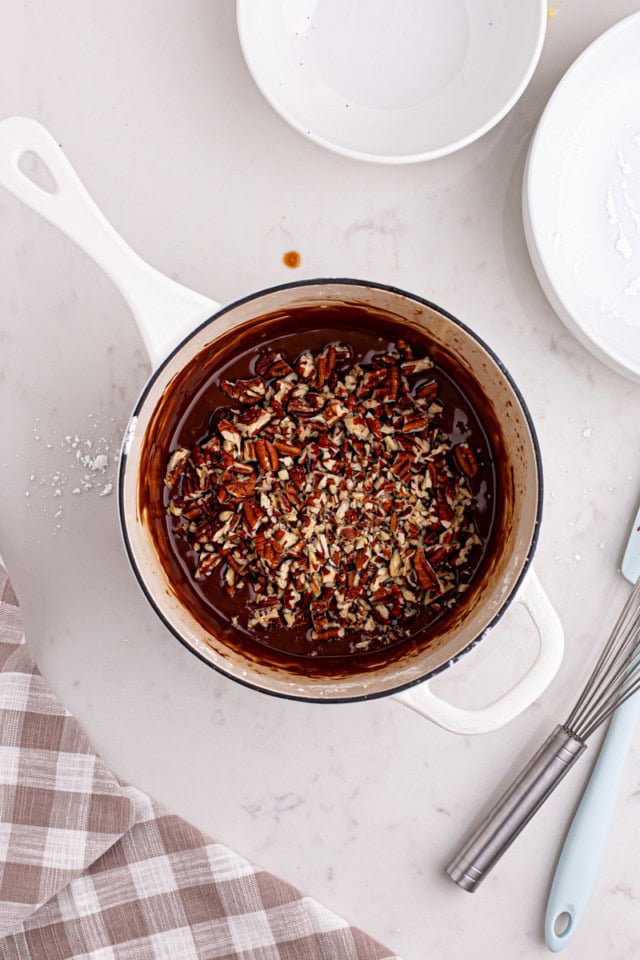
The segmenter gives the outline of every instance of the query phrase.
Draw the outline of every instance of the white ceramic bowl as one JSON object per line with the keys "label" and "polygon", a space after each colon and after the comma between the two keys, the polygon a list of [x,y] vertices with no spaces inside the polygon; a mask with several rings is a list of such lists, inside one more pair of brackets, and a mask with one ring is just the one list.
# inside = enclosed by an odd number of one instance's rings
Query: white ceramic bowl
{"label": "white ceramic bowl", "polygon": [[523,185],[523,221],[531,259],[544,292],[561,320],[581,343],[612,370],[640,383],[640,93],[640,13],[635,13],[605,32],[580,55],[559,83],[540,120],[530,148]]}
{"label": "white ceramic bowl", "polygon": [[240,41],[249,70],[265,98],[293,127],[319,144],[349,157],[384,163],[407,163],[441,157],[470,143],[492,128],[516,103],[531,78],[541,52],[547,19],[546,0],[328,0],[237,0],[237,16]]}

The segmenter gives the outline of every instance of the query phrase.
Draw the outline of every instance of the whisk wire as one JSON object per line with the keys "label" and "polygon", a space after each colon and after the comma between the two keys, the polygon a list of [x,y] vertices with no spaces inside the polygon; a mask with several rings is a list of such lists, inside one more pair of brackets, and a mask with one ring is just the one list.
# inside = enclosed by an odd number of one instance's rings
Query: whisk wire
{"label": "whisk wire", "polygon": [[586,729],[584,733],[584,738],[588,739],[595,730],[616,711],[618,707],[637,693],[640,689],[640,661],[637,661],[634,669],[633,678],[621,685],[617,692],[610,697],[607,702],[603,704],[591,723]]}
{"label": "whisk wire", "polygon": [[586,740],[604,720],[608,718],[618,705],[635,693],[640,686],[640,579],[634,587],[612,630],[610,635],[564,727],[581,740]]}
{"label": "whisk wire", "polygon": [[637,671],[639,663],[637,644],[637,629],[629,631],[629,642],[620,648],[619,655],[619,663],[616,669],[603,676],[598,686],[594,686],[591,699],[584,707],[581,715],[574,722],[581,725],[585,723],[588,716],[598,715],[609,703],[625,693],[627,687],[633,680]]}
{"label": "whisk wire", "polygon": [[619,616],[587,680],[568,718],[566,726],[572,730],[580,725],[580,720],[584,709],[588,709],[588,702],[591,692],[592,686],[596,681],[598,676],[605,672],[614,647],[619,628],[623,619],[624,609]]}

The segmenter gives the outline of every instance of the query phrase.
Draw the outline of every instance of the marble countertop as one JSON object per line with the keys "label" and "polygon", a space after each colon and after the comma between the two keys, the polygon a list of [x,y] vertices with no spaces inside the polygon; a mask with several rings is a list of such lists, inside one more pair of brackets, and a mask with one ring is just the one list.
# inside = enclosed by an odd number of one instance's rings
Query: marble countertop
{"label": "marble countertop", "polygon": [[[329,706],[274,700],[219,676],[187,652],[159,623],[134,582],[121,545],[112,486],[121,434],[150,367],[126,304],[101,271],[59,232],[0,190],[0,548],[23,606],[27,635],[43,672],[114,770],[216,838],[313,895],[409,960],[545,956],[541,919],[559,845],[596,753],[592,748],[474,896],[461,892],[444,876],[444,867],[487,802],[568,709],[589,659],[629,588],[619,573],[621,554],[640,491],[639,387],[605,368],[577,343],[554,315],[538,285],[527,254],[520,211],[523,164],[532,132],[549,95],[571,62],[603,30],[638,8],[633,0],[554,3],[541,60],[527,92],[506,119],[480,141],[448,158],[403,168],[369,166],[330,154],[290,129],[263,100],[243,65],[231,1],[184,0],[180,3],[64,0],[60,3],[12,3],[3,18],[0,117],[21,114],[41,120],[60,142],[100,208],[141,257],[168,275],[222,303],[286,279],[349,275],[395,284],[441,304],[484,337],[505,361],[529,404],[540,437],[545,473],[544,516],[535,566],[566,628],[567,652],[560,673],[540,701],[501,731],[471,739],[447,733],[392,700]],[[587,917],[565,955],[586,960],[640,956],[640,755],[637,744],[625,773],[609,849]],[[513,676],[535,650],[535,632],[516,607],[487,641],[438,681],[438,689],[461,704],[478,705]],[[301,253],[301,267],[290,271],[281,258],[291,248]]]}

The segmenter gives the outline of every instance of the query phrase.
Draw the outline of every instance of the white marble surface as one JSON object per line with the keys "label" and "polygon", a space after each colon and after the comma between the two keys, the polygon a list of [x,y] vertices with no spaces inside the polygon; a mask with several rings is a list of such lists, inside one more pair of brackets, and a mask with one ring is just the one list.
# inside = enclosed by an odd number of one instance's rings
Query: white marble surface
{"label": "white marble surface", "polygon": [[[248,75],[238,46],[232,2],[100,0],[22,3],[12,0],[4,11],[0,82],[0,117],[22,114],[40,119],[55,134],[100,207],[132,246],[155,267],[221,302],[293,277],[348,275],[397,284],[442,304],[486,338],[512,371],[530,406],[542,446],[546,478],[545,509],[536,567],[567,629],[567,653],[560,674],[540,702],[500,732],[468,740],[446,733],[391,700],[330,707],[282,702],[237,686],[194,659],[161,627],[131,578],[120,542],[114,495],[109,493],[121,431],[149,368],[130,313],[105,276],[63,236],[0,190],[0,546],[24,608],[27,634],[45,675],[114,769],[207,832],[314,895],[408,959],[543,957],[542,916],[559,842],[589,770],[590,758],[570,775],[479,891],[471,897],[451,885],[442,870],[486,802],[555,721],[563,718],[584,666],[628,588],[618,573],[622,547],[640,492],[640,388],[606,369],[572,339],[547,305],[528,260],[520,215],[520,188],[526,147],[544,104],[568,65],[601,31],[638,8],[634,0],[565,0],[551,18],[541,62],[524,97],[497,129],[455,156],[403,169],[368,166],[334,156],[294,133],[264,102]],[[640,754],[637,746],[626,771],[608,854],[586,920],[565,955],[586,960],[640,956]],[[438,684],[467,704],[482,702],[534,649],[530,626],[515,612],[487,642]],[[105,452],[110,459],[104,474],[75,458]],[[282,265],[282,254],[299,249],[303,263],[295,273]]]}

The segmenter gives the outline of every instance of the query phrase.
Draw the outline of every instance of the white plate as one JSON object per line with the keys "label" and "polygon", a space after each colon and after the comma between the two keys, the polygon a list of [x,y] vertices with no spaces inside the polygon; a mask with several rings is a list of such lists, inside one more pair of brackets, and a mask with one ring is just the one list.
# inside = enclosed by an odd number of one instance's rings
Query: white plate
{"label": "white plate", "polygon": [[588,349],[610,367],[634,380],[640,380],[640,14],[634,14],[604,33],[576,61],[562,79],[544,111],[530,148],[524,180],[523,205],[525,231],[532,261],[546,295],[561,319]]}
{"label": "white plate", "polygon": [[530,79],[541,51],[546,25],[546,0],[237,0],[237,18],[241,46],[253,78],[268,101],[293,127],[324,147],[355,158],[388,163],[403,163],[440,157],[470,143],[495,125],[517,101]]}

